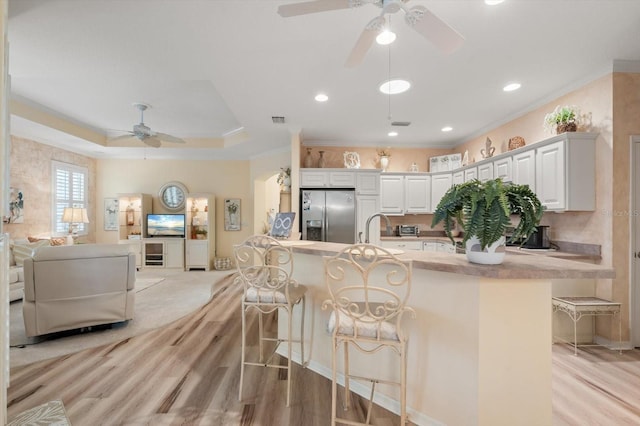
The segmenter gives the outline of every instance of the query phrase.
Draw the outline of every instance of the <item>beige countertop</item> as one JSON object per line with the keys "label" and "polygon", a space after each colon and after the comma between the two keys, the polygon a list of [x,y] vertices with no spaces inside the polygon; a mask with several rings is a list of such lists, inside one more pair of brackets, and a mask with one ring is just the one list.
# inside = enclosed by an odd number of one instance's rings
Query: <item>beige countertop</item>
{"label": "beige countertop", "polygon": [[[468,262],[465,255],[426,251],[406,250],[399,257],[413,260],[414,268],[436,271],[491,278],[508,279],[606,279],[615,277],[615,272],[612,268],[588,263],[574,261],[555,257],[523,253],[521,249],[518,254],[509,249],[502,265],[481,265]],[[292,250],[296,253],[310,254],[319,256],[334,255],[345,248],[346,244],[318,242],[310,244],[306,241],[304,245],[292,245]],[[425,239],[434,239],[434,237],[426,237]]]}
{"label": "beige countertop", "polygon": [[[515,246],[507,246],[506,249],[508,253],[527,255],[531,255],[557,258],[569,260],[581,261],[598,262],[602,259],[600,255],[586,253],[578,253],[559,250],[539,250],[522,248]],[[388,236],[381,236],[381,241],[440,241],[449,243],[451,242],[449,238],[445,236],[426,236],[410,237]],[[462,237],[455,237],[454,241],[462,241]]]}

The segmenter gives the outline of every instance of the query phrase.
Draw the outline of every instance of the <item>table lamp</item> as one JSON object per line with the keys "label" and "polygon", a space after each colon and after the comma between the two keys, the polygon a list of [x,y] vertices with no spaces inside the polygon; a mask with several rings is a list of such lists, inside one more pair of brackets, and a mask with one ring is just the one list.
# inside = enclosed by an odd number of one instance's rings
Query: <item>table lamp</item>
{"label": "table lamp", "polygon": [[66,245],[74,245],[74,239],[77,235],[77,228],[79,223],[89,223],[87,212],[86,208],[66,207],[68,208],[64,208],[63,214],[61,222],[65,223],[69,223],[69,232],[67,236]]}

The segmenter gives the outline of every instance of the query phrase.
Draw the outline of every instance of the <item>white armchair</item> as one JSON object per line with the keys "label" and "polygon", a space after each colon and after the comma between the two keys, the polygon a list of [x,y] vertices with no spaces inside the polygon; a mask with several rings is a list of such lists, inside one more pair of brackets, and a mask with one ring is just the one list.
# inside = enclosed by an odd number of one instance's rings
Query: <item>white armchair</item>
{"label": "white armchair", "polygon": [[115,244],[85,244],[76,246],[44,247],[37,249],[33,256],[24,260],[25,279],[23,313],[27,337],[55,332],[129,320],[133,318],[135,295],[134,289],[135,283],[136,263],[135,254],[129,253],[127,246]]}

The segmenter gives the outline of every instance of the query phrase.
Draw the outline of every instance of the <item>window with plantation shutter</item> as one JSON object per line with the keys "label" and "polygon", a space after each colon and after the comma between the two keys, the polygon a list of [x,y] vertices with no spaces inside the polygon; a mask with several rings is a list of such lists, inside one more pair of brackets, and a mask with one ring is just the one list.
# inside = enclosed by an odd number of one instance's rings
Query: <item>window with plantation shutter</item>
{"label": "window with plantation shutter", "polygon": [[[53,227],[52,231],[54,235],[64,234],[68,233],[69,224],[61,222],[65,207],[87,207],[87,187],[88,169],[84,167],[78,166],[71,164],[54,161],[52,161],[52,221]],[[87,224],[79,223],[77,226],[78,234],[87,234]]]}

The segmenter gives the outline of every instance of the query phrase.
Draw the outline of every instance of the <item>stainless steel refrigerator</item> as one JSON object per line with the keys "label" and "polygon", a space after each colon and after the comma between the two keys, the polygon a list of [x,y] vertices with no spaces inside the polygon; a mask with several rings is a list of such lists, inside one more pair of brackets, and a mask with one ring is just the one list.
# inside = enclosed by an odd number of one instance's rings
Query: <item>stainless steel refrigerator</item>
{"label": "stainless steel refrigerator", "polygon": [[314,190],[302,189],[300,198],[301,212],[302,239],[307,240],[353,244],[356,240],[356,223],[355,190]]}

